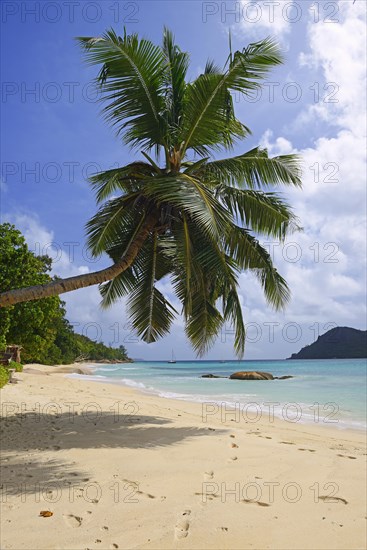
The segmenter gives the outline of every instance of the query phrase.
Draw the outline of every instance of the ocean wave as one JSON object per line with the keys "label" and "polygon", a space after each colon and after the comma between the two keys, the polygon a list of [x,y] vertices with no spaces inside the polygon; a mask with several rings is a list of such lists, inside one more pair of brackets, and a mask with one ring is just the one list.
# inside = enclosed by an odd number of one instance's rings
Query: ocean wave
{"label": "ocean wave", "polygon": [[88,379],[88,381],[95,381],[108,380],[108,378],[102,375],[93,375],[72,373],[65,376],[68,378],[75,378]]}
{"label": "ocean wave", "polygon": [[137,382],[133,380],[129,379],[122,378],[120,379],[115,379],[114,382],[118,382],[130,387],[140,388],[142,389],[146,389],[148,388],[145,384],[141,382]]}
{"label": "ocean wave", "polygon": [[120,368],[119,367],[113,368],[109,367],[103,368],[103,367],[101,368],[100,368],[95,369],[99,372],[114,372],[120,370]]}

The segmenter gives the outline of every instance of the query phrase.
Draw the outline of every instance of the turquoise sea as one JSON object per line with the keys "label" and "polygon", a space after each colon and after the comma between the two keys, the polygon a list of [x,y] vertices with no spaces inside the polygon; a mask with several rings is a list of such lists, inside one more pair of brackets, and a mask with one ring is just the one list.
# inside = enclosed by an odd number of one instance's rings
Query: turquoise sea
{"label": "turquoise sea", "polygon": [[[344,428],[364,429],[366,425],[366,359],[334,360],[293,360],[233,361],[178,361],[171,365],[167,361],[155,362],[138,362],[129,364],[101,365],[94,369],[94,378],[106,382],[131,386],[145,393],[155,394],[164,397],[205,403],[205,410],[217,410],[214,404],[218,404],[221,410],[234,410],[250,422],[262,418],[270,418],[272,414],[289,422],[309,422]],[[268,381],[241,381],[225,379],[209,379],[201,378],[201,374],[210,373],[225,376],[240,370],[258,370],[270,372],[275,376],[292,375],[293,379]]]}

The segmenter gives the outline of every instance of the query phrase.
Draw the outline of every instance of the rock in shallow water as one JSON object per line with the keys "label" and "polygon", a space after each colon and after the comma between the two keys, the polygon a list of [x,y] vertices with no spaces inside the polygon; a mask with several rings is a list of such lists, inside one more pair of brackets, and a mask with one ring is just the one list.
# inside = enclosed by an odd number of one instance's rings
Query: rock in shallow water
{"label": "rock in shallow water", "polygon": [[230,375],[229,379],[244,380],[273,380],[274,378],[272,374],[264,372],[256,371],[240,371],[234,373]]}
{"label": "rock in shallow water", "polygon": [[201,378],[226,378],[240,380],[275,380],[277,379],[282,380],[292,378],[295,376],[287,375],[278,377],[274,376],[270,373],[259,371],[240,371],[235,373],[234,373],[228,377],[216,375],[210,373],[201,375]]}

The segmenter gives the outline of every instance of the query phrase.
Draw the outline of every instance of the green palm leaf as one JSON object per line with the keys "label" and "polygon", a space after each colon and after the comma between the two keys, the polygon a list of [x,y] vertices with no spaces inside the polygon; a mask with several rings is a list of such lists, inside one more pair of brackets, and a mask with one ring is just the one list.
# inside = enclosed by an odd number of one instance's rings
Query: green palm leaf
{"label": "green palm leaf", "polygon": [[133,325],[139,336],[147,343],[155,342],[159,338],[168,333],[175,315],[176,311],[173,307],[156,287],[156,283],[162,276],[162,257],[159,257],[159,247],[158,237],[155,232],[153,236],[142,251],[143,255],[140,259],[141,268],[139,274],[135,287],[130,294],[129,301],[129,314]]}
{"label": "green palm leaf", "polygon": [[136,286],[136,275],[133,268],[131,267],[110,281],[100,286],[99,288],[102,298],[101,304],[102,308],[107,309],[112,305],[118,300],[124,297],[130,293]]}
{"label": "green palm leaf", "polygon": [[237,291],[236,289],[232,288],[227,293],[224,300],[224,321],[229,321],[235,329],[234,347],[236,354],[240,359],[243,355],[245,350],[246,332],[242,314],[242,309]]}
{"label": "green palm leaf", "polygon": [[226,206],[233,216],[238,218],[247,228],[251,228],[253,231],[282,240],[291,232],[301,228],[297,225],[297,220],[288,204],[280,196],[275,193],[266,193],[259,191],[239,189],[235,187],[220,185],[216,190],[216,194]]}
{"label": "green palm leaf", "polygon": [[161,208],[169,204],[177,210],[185,213],[199,224],[206,233],[218,237],[225,230],[231,220],[231,216],[210,190],[197,179],[185,174],[176,174],[163,177],[155,177],[146,181],[143,191],[143,195],[148,199],[156,201],[158,207]]}
{"label": "green palm leaf", "polygon": [[175,43],[173,34],[165,27],[163,35],[163,46],[162,48],[166,63],[164,72],[165,94],[167,125],[167,142],[170,147],[174,146],[176,142],[180,124],[184,111],[184,103],[186,87],[186,76],[189,64],[189,57],[187,53],[181,51]]}
{"label": "green palm leaf", "polygon": [[266,149],[254,148],[246,153],[235,157],[215,161],[204,164],[198,171],[197,176],[209,181],[213,180],[222,183],[233,186],[242,186],[254,189],[259,189],[263,186],[282,185],[293,185],[299,187],[301,186],[301,172],[299,166],[300,158],[296,155],[285,155],[269,158],[268,153]]}
{"label": "green palm leaf", "polygon": [[96,194],[96,202],[100,203],[106,200],[112,194],[117,191],[125,193],[134,193],[139,190],[145,178],[153,176],[156,172],[152,166],[144,162],[134,162],[124,167],[105,171],[95,174],[89,178],[89,180]]}
{"label": "green palm leaf", "polygon": [[183,141],[182,152],[183,157],[187,149],[191,148],[200,154],[204,154],[219,145],[231,146],[236,139],[245,137],[249,130],[234,117],[233,105],[230,99],[230,91],[236,91],[246,94],[259,87],[261,81],[272,67],[282,62],[282,57],[277,43],[270,38],[250,45],[241,52],[237,51],[230,61],[227,70],[220,75],[211,70],[194,81],[187,89],[187,95],[185,117],[180,141]]}
{"label": "green palm leaf", "polygon": [[123,38],[119,37],[112,28],[100,38],[82,37],[78,38],[79,43],[84,49],[88,63],[94,65],[102,65],[98,80],[101,88],[102,98],[107,104],[104,110],[107,119],[112,125],[117,127],[118,134],[122,134],[126,143],[148,149],[163,144],[166,131],[164,120],[161,115],[164,104],[162,95],[164,58],[161,48],[144,39],[140,40],[136,34],[130,36],[125,33]]}
{"label": "green palm leaf", "polygon": [[143,224],[147,214],[152,208],[148,200],[139,197],[135,194],[126,195],[106,202],[100,209],[94,217],[90,219],[86,226],[88,238],[87,244],[93,255],[97,256],[104,252],[109,253],[112,258],[116,261],[119,259],[111,254],[111,250],[116,250],[121,256],[126,252],[126,248],[131,242],[131,235],[136,235]]}
{"label": "green palm leaf", "polygon": [[241,270],[251,270],[259,280],[263,288],[267,302],[277,310],[284,308],[290,298],[290,292],[287,283],[274,267],[270,254],[267,251],[259,242],[248,230],[233,225],[232,230],[227,240],[228,253]]}

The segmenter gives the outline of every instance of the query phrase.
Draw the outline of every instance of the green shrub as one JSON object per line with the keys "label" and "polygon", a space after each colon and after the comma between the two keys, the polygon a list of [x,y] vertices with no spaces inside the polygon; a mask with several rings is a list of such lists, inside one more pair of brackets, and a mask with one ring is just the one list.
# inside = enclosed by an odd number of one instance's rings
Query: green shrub
{"label": "green shrub", "polygon": [[13,361],[11,361],[9,365],[9,368],[12,368],[16,370],[16,372],[22,372],[23,368],[23,365],[17,362]]}
{"label": "green shrub", "polygon": [[0,366],[0,388],[1,388],[6,385],[9,379],[9,373],[5,366]]}

